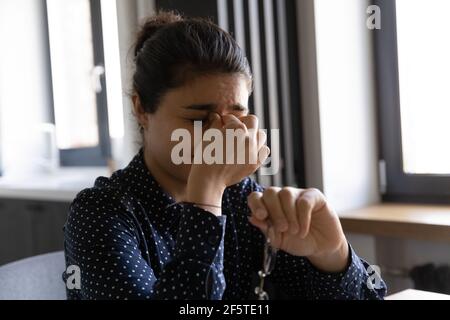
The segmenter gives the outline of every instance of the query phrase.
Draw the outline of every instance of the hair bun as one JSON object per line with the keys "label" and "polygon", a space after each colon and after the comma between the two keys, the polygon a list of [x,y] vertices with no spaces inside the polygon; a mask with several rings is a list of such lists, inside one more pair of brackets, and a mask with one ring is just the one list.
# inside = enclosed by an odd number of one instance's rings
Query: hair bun
{"label": "hair bun", "polygon": [[150,38],[160,29],[166,26],[176,22],[182,21],[184,20],[182,16],[172,11],[162,11],[156,15],[149,18],[141,25],[137,34],[137,39],[135,45],[134,54],[135,58],[144,46],[145,42]]}

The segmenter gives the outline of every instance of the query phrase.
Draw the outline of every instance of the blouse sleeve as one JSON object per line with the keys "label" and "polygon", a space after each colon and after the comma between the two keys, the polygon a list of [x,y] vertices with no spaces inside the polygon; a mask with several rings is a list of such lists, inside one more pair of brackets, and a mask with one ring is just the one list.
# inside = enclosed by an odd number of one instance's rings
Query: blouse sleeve
{"label": "blouse sleeve", "polygon": [[[226,216],[217,217],[209,212],[192,205],[185,205],[181,211],[173,258],[166,264],[157,277],[152,266],[142,256],[135,227],[127,215],[126,209],[107,201],[98,202],[106,196],[99,193],[85,192],[71,204],[68,220],[64,228],[66,264],[79,266],[81,273],[81,288],[68,291],[68,298],[95,299],[221,299],[225,288],[223,269],[223,253]],[[63,278],[68,279],[66,273]]]}

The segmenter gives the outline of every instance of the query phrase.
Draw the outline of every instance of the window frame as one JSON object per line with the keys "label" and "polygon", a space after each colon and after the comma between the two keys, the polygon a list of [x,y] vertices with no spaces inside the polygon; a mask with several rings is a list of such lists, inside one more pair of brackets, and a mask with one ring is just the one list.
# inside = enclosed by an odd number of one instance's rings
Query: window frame
{"label": "window frame", "polygon": [[[112,155],[109,133],[108,111],[106,79],[106,69],[105,72],[100,78],[102,90],[96,94],[97,118],[99,144],[94,147],[63,149],[59,149],[60,167],[105,167]],[[101,0],[89,0],[90,4],[94,62],[94,66],[101,66],[105,69],[105,63],[103,41],[102,19],[101,12]],[[55,114],[54,109],[52,72],[50,40],[47,5],[47,0],[44,0],[44,23],[46,28],[46,32],[48,53],[48,71],[51,97],[52,97],[48,112],[49,122],[55,125]]]}
{"label": "window frame", "polygon": [[381,29],[374,29],[374,52],[378,113],[379,151],[381,188],[383,201],[392,202],[446,203],[450,203],[450,175],[420,174],[413,174],[405,173],[403,169],[403,162],[400,101],[397,38],[396,11],[396,1],[388,0],[373,0],[372,4],[380,7],[381,13]]}

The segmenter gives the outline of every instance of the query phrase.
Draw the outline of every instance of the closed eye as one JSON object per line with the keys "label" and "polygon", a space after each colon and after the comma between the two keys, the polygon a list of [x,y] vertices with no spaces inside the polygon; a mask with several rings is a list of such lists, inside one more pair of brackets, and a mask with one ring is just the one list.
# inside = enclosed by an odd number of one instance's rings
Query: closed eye
{"label": "closed eye", "polygon": [[243,112],[247,111],[247,108],[244,107],[239,105],[235,105],[233,108],[234,111]]}

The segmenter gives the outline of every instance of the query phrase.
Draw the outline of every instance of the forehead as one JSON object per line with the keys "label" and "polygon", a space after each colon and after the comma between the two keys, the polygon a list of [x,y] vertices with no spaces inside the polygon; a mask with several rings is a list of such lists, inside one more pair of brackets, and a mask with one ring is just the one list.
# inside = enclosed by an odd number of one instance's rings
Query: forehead
{"label": "forehead", "polygon": [[183,86],[170,90],[161,101],[175,105],[208,104],[212,104],[225,106],[229,105],[240,104],[246,106],[248,102],[249,94],[249,81],[245,76],[238,74],[217,74],[213,75],[198,76],[189,81]]}

